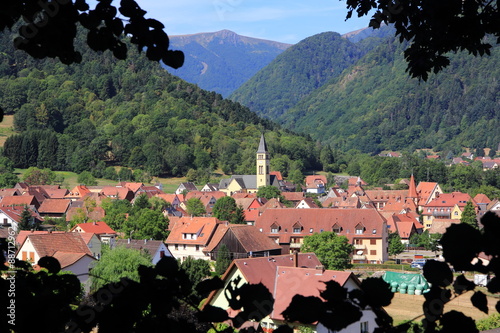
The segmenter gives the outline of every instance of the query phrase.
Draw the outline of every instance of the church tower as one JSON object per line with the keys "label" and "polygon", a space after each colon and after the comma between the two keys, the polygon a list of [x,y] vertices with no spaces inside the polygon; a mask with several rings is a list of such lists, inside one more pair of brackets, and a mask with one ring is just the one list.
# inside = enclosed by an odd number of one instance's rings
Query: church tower
{"label": "church tower", "polygon": [[262,133],[259,145],[256,155],[257,180],[256,185],[257,188],[270,185],[270,159],[269,154],[265,140],[264,136]]}

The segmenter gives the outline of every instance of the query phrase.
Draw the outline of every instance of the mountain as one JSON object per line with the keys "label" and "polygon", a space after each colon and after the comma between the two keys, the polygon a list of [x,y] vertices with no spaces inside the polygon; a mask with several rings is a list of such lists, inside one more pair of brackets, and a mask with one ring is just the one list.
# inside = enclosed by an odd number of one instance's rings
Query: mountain
{"label": "mountain", "polygon": [[184,65],[177,70],[164,66],[170,73],[177,76],[206,90],[217,92],[226,97],[257,72],[268,64],[278,55],[292,45],[288,44],[242,36],[228,30],[223,30],[218,32],[208,33],[201,33],[189,35],[170,36],[171,48],[182,50],[186,56]]}
{"label": "mountain", "polygon": [[432,76],[425,82],[410,78],[405,70],[407,65],[403,57],[405,47],[394,38],[389,38],[365,55],[342,73],[309,94],[276,120],[287,128],[310,135],[321,142],[327,142],[344,150],[355,148],[367,153],[376,153],[382,150],[397,150],[425,148],[432,148],[436,151],[447,149],[461,151],[462,147],[483,148],[487,147],[496,149],[500,141],[500,81],[500,46],[494,47],[490,56],[476,57],[463,53],[451,54],[451,64],[441,72]]}
{"label": "mountain", "polygon": [[347,68],[359,60],[376,45],[379,38],[366,38],[358,43],[354,43],[335,32],[325,32],[305,39],[289,48],[234,92],[229,98],[245,105],[258,114],[271,119],[278,118],[314,90],[319,88],[330,79],[339,75]]}

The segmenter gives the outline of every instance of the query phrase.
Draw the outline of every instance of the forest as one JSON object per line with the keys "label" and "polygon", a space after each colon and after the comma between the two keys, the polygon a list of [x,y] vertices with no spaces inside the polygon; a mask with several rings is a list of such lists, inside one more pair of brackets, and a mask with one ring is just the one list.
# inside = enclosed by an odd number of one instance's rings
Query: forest
{"label": "forest", "polygon": [[183,176],[191,169],[220,169],[225,173],[248,173],[254,171],[254,156],[261,133],[266,133],[266,139],[276,154],[290,157],[300,169],[318,168],[319,149],[309,149],[318,145],[307,136],[301,136],[282,129],[270,121],[262,119],[242,105],[223,99],[221,95],[203,90],[168,73],[157,63],[151,62],[132,48],[127,60],[115,60],[109,52],[100,53],[82,52],[83,60],[79,65],[65,65],[53,60],[33,60],[20,51],[14,51],[8,34],[3,34],[1,42],[3,52],[0,56],[4,59],[0,66],[0,103],[6,114],[13,114],[15,130],[19,133],[8,138],[4,146],[4,155],[12,160],[14,167],[21,168],[35,167],[78,172],[90,171],[99,176],[106,167],[118,165],[143,170],[154,176]]}

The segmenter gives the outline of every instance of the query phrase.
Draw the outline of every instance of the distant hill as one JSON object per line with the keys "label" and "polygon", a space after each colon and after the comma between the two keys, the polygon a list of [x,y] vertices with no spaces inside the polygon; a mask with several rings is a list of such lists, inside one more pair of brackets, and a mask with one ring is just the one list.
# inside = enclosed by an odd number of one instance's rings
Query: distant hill
{"label": "distant hill", "polygon": [[170,73],[177,76],[206,90],[217,92],[226,97],[257,72],[268,64],[278,55],[292,45],[288,44],[242,36],[228,30],[223,30],[218,32],[208,33],[201,33],[189,35],[170,36],[171,48],[182,50],[186,57],[184,66],[177,70],[164,66]]}
{"label": "distant hill", "polygon": [[358,43],[354,43],[335,32],[325,32],[305,39],[294,45],[281,54],[267,66],[260,71],[253,77],[230,95],[230,99],[241,103],[247,106],[253,111],[262,116],[274,119],[280,116],[310,93],[331,79],[339,75],[347,68],[359,60],[370,50],[377,45],[369,37]]}

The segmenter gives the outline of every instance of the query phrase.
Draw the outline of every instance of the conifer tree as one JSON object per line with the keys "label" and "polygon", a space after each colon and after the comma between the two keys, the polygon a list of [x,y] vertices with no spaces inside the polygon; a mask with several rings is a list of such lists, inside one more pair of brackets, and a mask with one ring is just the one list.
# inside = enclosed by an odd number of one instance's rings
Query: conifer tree
{"label": "conifer tree", "polygon": [[476,212],[474,207],[472,203],[473,202],[469,200],[464,208],[460,221],[473,227],[476,229],[479,229]]}

